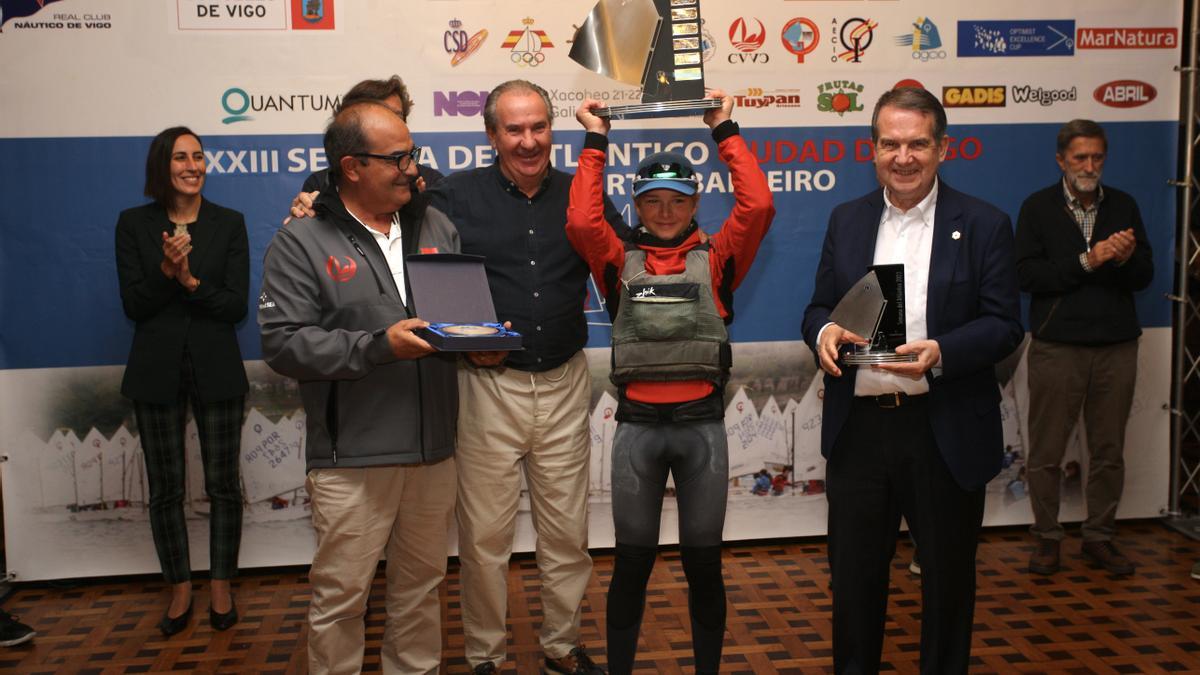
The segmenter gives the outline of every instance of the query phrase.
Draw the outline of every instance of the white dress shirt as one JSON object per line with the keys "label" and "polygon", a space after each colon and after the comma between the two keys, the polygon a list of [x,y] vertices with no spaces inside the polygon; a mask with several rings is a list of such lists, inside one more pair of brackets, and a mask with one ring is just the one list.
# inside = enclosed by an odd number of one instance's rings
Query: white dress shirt
{"label": "white dress shirt", "polygon": [[[900,263],[904,264],[906,339],[910,342],[928,338],[926,303],[938,185],[937,178],[929,194],[915,206],[903,212],[890,202],[886,188],[884,192],[885,206],[878,229],[873,261],[875,265]],[[871,396],[901,392],[909,394],[923,394],[929,392],[929,384],[924,376],[914,378],[864,366],[858,368],[855,384],[855,396]]]}
{"label": "white dress shirt", "polygon": [[356,215],[348,210],[346,211],[367,229],[384,255],[397,288],[402,302],[407,303],[406,296],[406,287],[404,273],[404,258],[402,237],[399,214],[394,214],[388,234],[382,233],[374,228],[368,226]]}

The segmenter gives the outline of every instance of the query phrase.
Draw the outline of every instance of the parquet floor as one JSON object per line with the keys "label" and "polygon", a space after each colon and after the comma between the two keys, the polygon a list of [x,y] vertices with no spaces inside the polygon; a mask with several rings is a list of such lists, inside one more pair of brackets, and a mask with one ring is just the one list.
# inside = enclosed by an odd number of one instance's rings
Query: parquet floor
{"label": "parquet floor", "polygon": [[[1119,544],[1140,567],[1134,576],[1120,579],[1088,567],[1078,555],[1078,539],[1068,539],[1064,570],[1054,577],[1031,577],[1024,570],[1032,546],[1023,528],[986,531],[981,542],[972,670],[976,672],[1081,673],[1200,672],[1200,582],[1189,578],[1190,566],[1200,558],[1200,544],[1151,521],[1122,524]],[[244,573],[235,588],[243,621],[229,633],[213,633],[207,623],[207,582],[197,581],[196,618],[188,631],[164,641],[155,629],[166,595],[165,584],[145,577],[100,583],[24,585],[3,606],[38,630],[34,643],[0,650],[0,671],[30,673],[137,673],[170,671],[303,673],[308,589],[303,568]],[[831,671],[828,575],[824,539],[728,545],[724,560],[730,607],[723,671],[731,673],[802,673]],[[686,632],[686,585],[677,550],[666,549],[654,571],[639,658],[639,673],[691,673],[690,645]],[[903,543],[895,561],[884,668],[906,673],[918,672],[920,581],[906,570],[912,547]],[[512,562],[510,577],[510,635],[508,672],[536,673],[540,654],[536,636],[540,615],[536,565],[526,556]],[[595,555],[596,574],[587,592],[582,639],[602,662],[604,589],[612,572],[611,553]],[[453,563],[443,591],[447,673],[465,673],[457,568]],[[379,671],[379,644],[384,629],[382,572],[377,576],[367,621],[368,650],[364,671]]]}

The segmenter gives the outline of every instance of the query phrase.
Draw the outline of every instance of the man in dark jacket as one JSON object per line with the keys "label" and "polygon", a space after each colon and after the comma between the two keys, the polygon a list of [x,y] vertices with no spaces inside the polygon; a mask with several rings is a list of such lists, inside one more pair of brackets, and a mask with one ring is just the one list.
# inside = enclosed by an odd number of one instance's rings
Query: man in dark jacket
{"label": "man in dark jacket", "polygon": [[338,189],[323,191],[314,204],[316,216],[295,219],[277,232],[266,254],[258,315],[265,361],[277,372],[298,379],[307,419],[305,450],[317,548],[309,576],[312,588],[309,616],[309,670],[314,673],[356,672],[362,669],[365,604],[381,553],[387,556],[387,619],[381,652],[385,672],[435,672],[441,663],[440,608],[437,589],[445,573],[450,519],[455,500],[456,362],[441,356],[412,331],[428,325],[414,315],[404,262],[407,253],[459,252],[457,231],[443,214],[427,204],[416,188],[418,153],[403,119],[380,103],[364,102],[342,108],[326,131],[324,144]]}
{"label": "man in dark jacket", "polygon": [[1114,574],[1132,574],[1134,565],[1114,547],[1115,515],[1123,487],[1125,430],[1135,387],[1139,323],[1132,294],[1149,286],[1153,273],[1151,251],[1136,203],[1130,195],[1099,183],[1108,146],[1103,128],[1091,120],[1074,120],[1067,123],[1058,132],[1056,160],[1063,173],[1062,180],[1031,195],[1022,205],[1015,234],[1020,289],[1031,294],[1030,325],[1033,336],[1028,355],[1030,402],[1028,468],[1030,498],[1035,519],[1032,531],[1039,541],[1029,565],[1031,572],[1050,575],[1059,569],[1059,548],[1065,532],[1058,521],[1061,464],[1069,436],[1082,408],[1088,448],[1087,517],[1082,526],[1082,555]]}

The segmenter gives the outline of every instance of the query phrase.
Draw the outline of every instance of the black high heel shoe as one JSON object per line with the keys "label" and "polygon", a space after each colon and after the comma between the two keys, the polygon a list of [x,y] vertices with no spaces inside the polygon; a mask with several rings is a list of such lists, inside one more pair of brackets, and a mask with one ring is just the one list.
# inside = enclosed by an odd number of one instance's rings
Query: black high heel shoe
{"label": "black high heel shoe", "polygon": [[209,611],[209,618],[212,628],[217,631],[224,631],[229,629],[236,625],[239,619],[236,605],[231,599],[231,609],[227,612],[223,613],[219,613],[213,610],[211,605]]}
{"label": "black high heel shoe", "polygon": [[170,637],[184,630],[190,622],[193,611],[193,603],[189,600],[189,604],[184,613],[176,617],[170,617],[168,608],[158,626],[164,637]]}

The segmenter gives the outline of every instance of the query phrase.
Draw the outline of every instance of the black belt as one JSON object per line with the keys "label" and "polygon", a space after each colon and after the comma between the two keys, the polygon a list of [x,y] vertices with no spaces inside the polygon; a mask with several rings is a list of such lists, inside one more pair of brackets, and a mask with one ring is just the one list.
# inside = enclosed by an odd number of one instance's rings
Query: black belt
{"label": "black belt", "polygon": [[928,394],[909,394],[902,392],[893,392],[893,393],[871,396],[861,396],[855,397],[856,401],[869,402],[880,408],[889,409],[912,405],[923,402]]}

